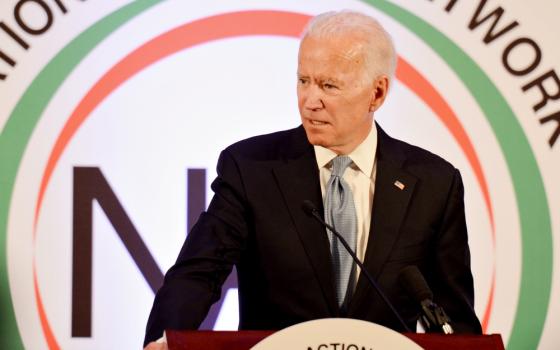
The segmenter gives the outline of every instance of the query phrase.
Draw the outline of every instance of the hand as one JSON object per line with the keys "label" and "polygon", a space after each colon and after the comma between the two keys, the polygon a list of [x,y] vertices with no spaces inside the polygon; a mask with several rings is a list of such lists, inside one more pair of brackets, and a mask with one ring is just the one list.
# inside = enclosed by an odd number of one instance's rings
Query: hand
{"label": "hand", "polygon": [[143,349],[146,350],[168,350],[168,347],[166,342],[151,342]]}

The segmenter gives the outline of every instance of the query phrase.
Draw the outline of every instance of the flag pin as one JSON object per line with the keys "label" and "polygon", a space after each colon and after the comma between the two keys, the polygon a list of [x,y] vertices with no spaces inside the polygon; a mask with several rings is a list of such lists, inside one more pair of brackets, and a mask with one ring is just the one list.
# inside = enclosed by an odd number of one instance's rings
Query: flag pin
{"label": "flag pin", "polygon": [[395,186],[401,190],[403,190],[405,187],[405,185],[401,182],[397,180],[394,183]]}

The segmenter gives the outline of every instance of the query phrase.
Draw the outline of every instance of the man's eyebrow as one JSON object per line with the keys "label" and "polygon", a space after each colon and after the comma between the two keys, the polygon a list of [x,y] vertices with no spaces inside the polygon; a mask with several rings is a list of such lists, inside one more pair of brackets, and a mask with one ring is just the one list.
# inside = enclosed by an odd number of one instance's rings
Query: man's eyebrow
{"label": "man's eyebrow", "polygon": [[343,81],[339,79],[332,77],[326,77],[322,79],[319,80],[323,83],[328,83],[334,85],[340,86],[343,85]]}
{"label": "man's eyebrow", "polygon": [[320,79],[325,82],[339,83],[341,82],[340,80],[333,77],[327,77]]}
{"label": "man's eyebrow", "polygon": [[[343,85],[343,81],[334,77],[324,76],[320,76],[313,78],[314,81],[322,83],[322,84],[327,83],[339,86]],[[296,73],[298,79],[310,79],[310,77],[308,74],[304,74],[297,71],[297,75]]]}

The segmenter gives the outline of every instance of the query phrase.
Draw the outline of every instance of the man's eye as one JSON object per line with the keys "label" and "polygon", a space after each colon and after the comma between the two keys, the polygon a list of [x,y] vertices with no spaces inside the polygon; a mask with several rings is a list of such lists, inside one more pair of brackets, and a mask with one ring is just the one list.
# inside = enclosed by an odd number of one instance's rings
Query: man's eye
{"label": "man's eye", "polygon": [[322,86],[326,89],[335,89],[338,87],[334,85],[329,83],[326,83]]}
{"label": "man's eye", "polygon": [[307,79],[303,78],[298,78],[299,85],[300,84],[302,84],[303,85],[307,83]]}

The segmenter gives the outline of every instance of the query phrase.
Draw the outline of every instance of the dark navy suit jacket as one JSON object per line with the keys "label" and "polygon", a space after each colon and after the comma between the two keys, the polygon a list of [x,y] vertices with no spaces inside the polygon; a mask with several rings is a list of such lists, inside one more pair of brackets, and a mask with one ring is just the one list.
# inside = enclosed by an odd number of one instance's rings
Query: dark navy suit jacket
{"label": "dark navy suit jacket", "polygon": [[[240,329],[279,329],[308,320],[331,317],[348,317],[370,321],[401,331],[402,327],[361,273],[346,313],[341,313],[337,306],[329,252],[329,244],[325,229],[302,210],[303,200],[310,200],[322,211],[322,203],[318,169],[313,148],[307,140],[302,126],[294,129],[251,138],[232,145],[221,153],[217,167],[218,176],[211,185],[215,194],[209,206],[189,234],[174,266],[167,272],[163,285],[156,296],[148,322],[145,342],[160,338],[164,329],[197,329],[213,303],[219,299],[222,284],[235,264],[238,277],[240,313]],[[419,308],[398,283],[399,272],[406,266],[417,265],[433,291],[435,302],[444,307],[456,331],[481,333],[480,324],[473,310],[473,286],[463,200],[463,187],[459,171],[443,159],[427,151],[391,138],[378,125],[377,170],[371,227],[364,263],[411,329],[415,329]],[[396,180],[404,184],[403,190],[394,185]]]}

